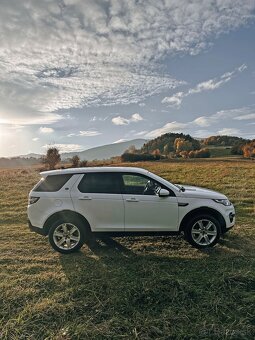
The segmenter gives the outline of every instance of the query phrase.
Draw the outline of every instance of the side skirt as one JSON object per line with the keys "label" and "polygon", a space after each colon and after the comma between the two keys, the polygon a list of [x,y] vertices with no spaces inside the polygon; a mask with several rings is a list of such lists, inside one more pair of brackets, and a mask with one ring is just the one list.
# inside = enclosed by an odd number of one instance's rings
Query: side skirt
{"label": "side skirt", "polygon": [[96,237],[100,238],[101,237],[121,237],[140,236],[175,236],[181,234],[181,232],[179,231],[164,231],[160,232],[92,232],[92,234]]}

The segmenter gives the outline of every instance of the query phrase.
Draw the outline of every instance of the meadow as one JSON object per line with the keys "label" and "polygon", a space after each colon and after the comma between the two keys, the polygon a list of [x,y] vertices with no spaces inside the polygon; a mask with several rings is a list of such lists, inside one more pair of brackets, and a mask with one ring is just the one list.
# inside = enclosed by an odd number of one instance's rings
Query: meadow
{"label": "meadow", "polygon": [[255,333],[255,162],[238,160],[211,160],[203,161],[184,161],[135,163],[175,183],[198,185],[220,191],[227,195],[236,207],[237,221],[235,228],[225,235],[217,246],[209,250],[201,251],[191,247],[181,236],[171,237],[135,237],[98,240],[93,245],[86,245],[77,253],[69,255],[62,255],[52,250],[48,243],[48,239],[28,231],[26,209],[28,192],[40,177],[38,170],[30,168],[0,170],[0,329],[0,339],[53,339],[58,340],[81,339],[254,339]]}

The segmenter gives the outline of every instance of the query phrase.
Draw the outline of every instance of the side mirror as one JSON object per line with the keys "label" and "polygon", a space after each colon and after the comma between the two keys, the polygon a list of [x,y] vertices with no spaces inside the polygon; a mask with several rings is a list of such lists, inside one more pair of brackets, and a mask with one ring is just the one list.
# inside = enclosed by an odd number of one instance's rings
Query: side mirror
{"label": "side mirror", "polygon": [[170,194],[168,190],[164,189],[160,189],[158,195],[160,197],[166,197],[170,195],[168,194]]}

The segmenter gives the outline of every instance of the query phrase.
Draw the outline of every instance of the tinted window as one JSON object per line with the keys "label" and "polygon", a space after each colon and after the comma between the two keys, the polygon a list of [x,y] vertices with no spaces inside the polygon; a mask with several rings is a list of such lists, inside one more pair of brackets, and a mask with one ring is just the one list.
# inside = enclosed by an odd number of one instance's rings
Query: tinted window
{"label": "tinted window", "polygon": [[34,191],[41,192],[55,192],[61,189],[66,182],[72,177],[72,174],[65,174],[61,175],[50,175],[40,181],[38,185],[34,190]]}
{"label": "tinted window", "polygon": [[123,193],[127,194],[148,195],[156,195],[157,193],[160,188],[160,184],[158,183],[152,179],[141,175],[135,174],[124,174],[122,175],[123,181],[123,189],[124,187]]}
{"label": "tinted window", "polygon": [[99,173],[89,173],[85,174],[80,183],[78,186],[79,191],[83,192],[84,193],[98,193],[119,194],[120,192],[120,188],[119,175],[116,173],[103,173],[97,172]]}

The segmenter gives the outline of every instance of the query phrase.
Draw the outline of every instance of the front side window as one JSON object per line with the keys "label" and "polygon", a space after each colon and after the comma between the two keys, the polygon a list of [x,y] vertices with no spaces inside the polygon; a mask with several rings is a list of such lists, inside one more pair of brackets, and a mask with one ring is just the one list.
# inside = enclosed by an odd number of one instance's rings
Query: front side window
{"label": "front side window", "polygon": [[84,175],[81,181],[78,186],[79,191],[83,193],[94,193],[115,194],[120,194],[120,186],[119,175],[116,173],[103,173],[97,172],[99,173],[88,173]]}
{"label": "front side window", "polygon": [[45,178],[42,179],[35,188],[34,191],[37,192],[55,192],[61,189],[67,182],[72,176],[72,174],[65,174],[61,175],[50,175]]}
{"label": "front side window", "polygon": [[145,195],[157,195],[158,192],[160,188],[161,187],[159,183],[158,183],[152,179],[138,174],[124,174],[122,175],[123,183],[123,192],[124,194]]}

